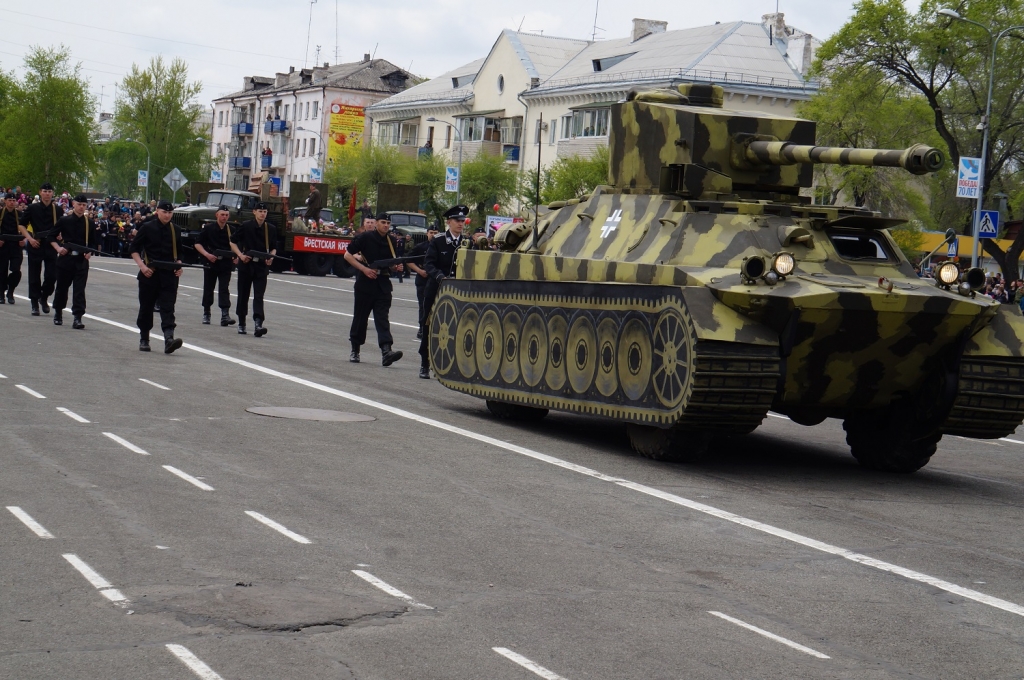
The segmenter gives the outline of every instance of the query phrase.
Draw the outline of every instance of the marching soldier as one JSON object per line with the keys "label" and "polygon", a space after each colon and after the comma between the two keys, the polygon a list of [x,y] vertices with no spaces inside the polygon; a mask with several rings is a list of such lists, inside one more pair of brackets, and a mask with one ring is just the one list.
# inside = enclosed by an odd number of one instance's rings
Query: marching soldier
{"label": "marching soldier", "polygon": [[[414,274],[418,305],[418,317],[420,320],[420,328],[417,333],[416,338],[422,340],[423,326],[422,322],[425,293],[428,277],[425,269],[421,266],[410,262],[408,266]],[[430,243],[438,235],[438,229],[436,223],[432,223],[427,229],[427,240],[418,244],[410,251],[409,255],[413,257],[418,256],[425,256]]]}
{"label": "marching soldier", "polygon": [[30,204],[22,215],[20,228],[28,243],[28,285],[32,316],[40,316],[40,307],[43,314],[49,314],[50,310],[47,301],[55,290],[57,253],[50,245],[58,219],[64,215],[64,209],[53,200],[54,194],[53,186],[48,182],[42,184],[39,192],[40,202]]}
{"label": "marching soldier", "polygon": [[73,329],[85,329],[82,319],[86,309],[85,291],[89,269],[89,261],[97,245],[94,226],[86,213],[87,199],[84,194],[78,194],[72,201],[72,212],[61,217],[55,226],[60,242],[54,240],[49,244],[58,255],[56,264],[57,276],[55,292],[53,300],[54,314],[53,321],[56,326],[63,325],[62,312],[68,301],[68,292],[73,286],[72,299]]}
{"label": "marching soldier", "polygon": [[[0,305],[5,302],[4,297],[6,293],[6,304],[15,304],[14,291],[21,279],[21,267],[23,259],[22,243],[23,239],[0,240]],[[0,211],[0,234],[7,236],[21,236],[17,206],[17,195],[12,192],[5,194],[4,204]]]}
{"label": "marching soldier", "polygon": [[180,338],[174,338],[174,330],[176,326],[174,314],[178,283],[182,270],[168,265],[179,262],[180,236],[172,223],[173,207],[171,201],[163,200],[157,204],[155,216],[140,227],[130,247],[131,256],[139,268],[138,280],[140,308],[136,323],[140,331],[140,351],[150,352],[149,335],[153,325],[153,316],[156,303],[160,305],[161,328],[165,338],[164,353],[169,354],[182,346],[183,342]]}
{"label": "marching soldier", "polygon": [[248,313],[250,290],[253,297],[252,309],[255,326],[254,335],[258,338],[266,334],[267,330],[263,325],[265,318],[263,300],[272,258],[261,261],[255,260],[245,253],[251,251],[261,252],[276,256],[276,233],[272,233],[271,225],[266,221],[268,211],[266,203],[258,202],[254,211],[254,219],[242,223],[231,237],[231,248],[239,259],[238,274],[238,297],[236,305],[236,313],[238,317],[238,334],[246,334],[245,320]]}
{"label": "marching soldier", "polygon": [[468,238],[463,236],[465,221],[469,214],[469,207],[462,205],[456,205],[445,213],[447,230],[443,236],[437,236],[429,242],[423,267],[427,276],[427,280],[420,321],[422,333],[419,351],[421,358],[420,378],[430,379],[429,349],[429,317],[441,283],[446,278],[456,277],[456,255],[459,248],[468,243]]}
{"label": "marching soldier", "polygon": [[350,332],[351,353],[350,362],[360,363],[360,348],[365,342],[369,315],[372,311],[379,344],[382,354],[382,365],[386,367],[402,358],[403,353],[392,349],[393,340],[388,316],[391,305],[393,288],[390,279],[390,269],[373,268],[374,261],[396,258],[397,251],[395,239],[390,234],[390,217],[384,212],[376,217],[375,227],[360,233],[350,243],[344,257],[349,264],[357,270],[354,292],[354,314]]}
{"label": "marching soldier", "polygon": [[215,214],[216,222],[205,225],[194,248],[210,262],[204,272],[204,283],[202,303],[204,311],[202,323],[209,326],[211,319],[211,311],[214,295],[214,288],[219,286],[218,306],[221,311],[220,325],[224,327],[234,325],[237,320],[230,318],[230,281],[233,268],[232,258],[216,255],[216,251],[231,251],[231,240],[232,232],[228,222],[230,215],[229,209],[225,206],[220,206]]}

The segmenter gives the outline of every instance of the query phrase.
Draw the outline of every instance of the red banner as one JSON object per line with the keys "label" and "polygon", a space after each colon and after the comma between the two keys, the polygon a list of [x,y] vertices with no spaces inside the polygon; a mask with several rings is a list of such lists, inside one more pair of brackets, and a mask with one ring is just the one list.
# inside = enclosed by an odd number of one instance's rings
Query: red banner
{"label": "red banner", "polygon": [[293,250],[297,252],[309,252],[342,254],[347,251],[348,245],[351,239],[344,239],[315,236],[295,235],[293,245]]}

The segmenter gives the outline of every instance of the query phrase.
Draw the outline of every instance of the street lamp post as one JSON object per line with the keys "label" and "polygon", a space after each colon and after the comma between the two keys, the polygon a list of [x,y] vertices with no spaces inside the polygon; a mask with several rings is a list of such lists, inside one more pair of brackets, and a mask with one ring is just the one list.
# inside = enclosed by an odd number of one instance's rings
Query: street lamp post
{"label": "street lamp post", "polygon": [[324,146],[324,141],[320,133],[300,126],[294,128],[298,131],[310,132],[316,135],[320,141],[320,146],[317,158],[317,165],[321,172],[321,182],[323,178],[323,173],[325,170],[320,161],[324,156],[325,151]]}
{"label": "street lamp post", "polygon": [[462,174],[461,176],[463,142],[461,134],[457,126],[451,124],[445,121],[440,121],[435,117],[429,117],[425,120],[429,122],[441,122],[454,130],[459,144],[458,163],[458,176],[456,204],[461,204],[461,184]]}
{"label": "street lamp post", "polygon": [[991,108],[996,54],[999,41],[1010,32],[1018,30],[1024,30],[1024,26],[1011,26],[994,35],[992,30],[983,24],[963,17],[957,12],[951,9],[940,9],[937,14],[951,19],[965,22],[982,28],[988,33],[990,40],[990,66],[985,116],[980,124],[983,134],[981,157],[979,172],[979,190],[976,205],[973,227],[973,242],[971,268],[977,267],[980,244],[979,230],[983,205],[984,187],[988,179],[985,175],[988,151]]}
{"label": "street lamp post", "polygon": [[148,205],[149,199],[149,193],[150,171],[150,161],[151,159],[150,152],[147,145],[138,140],[135,140],[131,138],[127,138],[126,141],[131,142],[137,143],[141,145],[146,149],[147,153],[147,174],[146,197],[146,201]]}

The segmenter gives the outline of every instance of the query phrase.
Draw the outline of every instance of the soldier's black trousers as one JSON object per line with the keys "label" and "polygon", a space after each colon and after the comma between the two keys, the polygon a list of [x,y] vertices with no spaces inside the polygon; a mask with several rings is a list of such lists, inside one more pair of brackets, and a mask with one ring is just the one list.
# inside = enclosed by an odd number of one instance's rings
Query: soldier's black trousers
{"label": "soldier's black trousers", "polygon": [[29,246],[28,251],[28,284],[29,298],[34,301],[38,301],[48,298],[53,295],[56,282],[56,268],[57,254],[48,243],[43,243],[38,250]]}
{"label": "soldier's black trousers", "polygon": [[239,263],[238,268],[238,284],[236,308],[236,313],[241,319],[248,316],[249,299],[251,290],[253,298],[252,308],[254,321],[261,322],[265,320],[263,299],[267,284],[269,269],[265,264],[253,261],[249,263]]}
{"label": "soldier's black trousers", "polygon": [[140,307],[137,319],[137,325],[141,332],[148,335],[153,326],[153,316],[156,303],[160,304],[161,329],[165,335],[172,334],[176,326],[175,319],[175,305],[178,286],[178,278],[173,270],[165,269],[155,269],[152,277],[147,278],[141,272],[137,275],[139,286],[139,299]]}
{"label": "soldier's black trousers", "polygon": [[203,309],[208,309],[212,307],[214,295],[214,288],[219,286],[218,303],[218,307],[223,310],[229,310],[231,306],[230,301],[230,287],[231,268],[218,269],[211,267],[204,271],[204,284],[202,302]]}
{"label": "soldier's black trousers", "polygon": [[392,298],[390,291],[383,291],[379,290],[371,291],[356,289],[354,293],[354,313],[350,333],[350,341],[354,349],[365,343],[369,316],[372,311],[379,347],[393,344],[393,339],[390,329],[389,314]]}
{"label": "soldier's black trousers", "polygon": [[0,295],[13,292],[20,282],[22,275],[21,269],[23,260],[23,250],[16,242],[0,242],[5,244],[0,250]]}
{"label": "soldier's black trousers", "polygon": [[440,286],[436,280],[431,280],[423,287],[424,293],[420,310],[420,324],[422,331],[420,346],[418,351],[421,357],[421,366],[429,366],[429,350],[430,314]]}
{"label": "soldier's black trousers", "polygon": [[86,309],[86,300],[85,291],[89,270],[89,261],[81,256],[64,255],[58,258],[56,266],[57,270],[57,277],[53,305],[55,312],[61,312],[67,304],[69,288],[72,288],[72,312],[74,316],[80,316],[84,314]]}

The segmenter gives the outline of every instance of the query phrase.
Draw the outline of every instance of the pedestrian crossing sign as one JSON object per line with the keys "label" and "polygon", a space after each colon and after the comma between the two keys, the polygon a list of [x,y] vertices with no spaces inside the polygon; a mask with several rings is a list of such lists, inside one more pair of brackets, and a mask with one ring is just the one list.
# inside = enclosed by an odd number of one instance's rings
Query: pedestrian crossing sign
{"label": "pedestrian crossing sign", "polygon": [[947,251],[947,258],[958,258],[959,238],[958,238],[948,244]]}
{"label": "pedestrian crossing sign", "polygon": [[997,238],[999,227],[999,212],[996,210],[983,210],[979,221],[977,222],[978,226],[978,236],[982,238]]}

